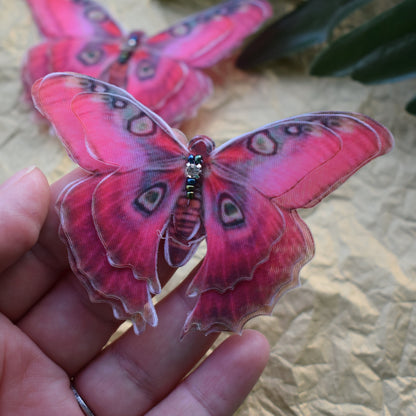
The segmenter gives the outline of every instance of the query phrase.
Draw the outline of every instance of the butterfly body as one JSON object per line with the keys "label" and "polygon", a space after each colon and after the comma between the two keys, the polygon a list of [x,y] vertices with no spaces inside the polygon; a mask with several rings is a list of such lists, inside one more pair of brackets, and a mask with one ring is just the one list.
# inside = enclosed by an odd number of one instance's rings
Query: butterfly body
{"label": "butterfly body", "polygon": [[110,302],[116,317],[132,319],[137,332],[142,331],[146,322],[154,326],[157,321],[150,294],[159,292],[158,263],[161,258],[174,268],[186,264],[203,239],[207,244],[207,253],[188,286],[187,293],[195,302],[184,326],[185,333],[194,327],[206,333],[223,330],[240,332],[246,321],[260,314],[269,314],[282,294],[299,284],[299,270],[314,255],[313,237],[295,209],[312,207],[341,184],[364,164],[392,149],[393,139],[388,129],[362,114],[331,112],[305,114],[275,122],[231,140],[217,148],[207,136],[196,136],[186,146],[163,120],[121,89],[86,76],[63,73],[50,75],[34,84],[33,95],[36,106],[53,124],[68,153],[86,172],[81,179],[70,184],[61,194],[57,208],[61,221],[61,235],[68,248],[69,258],[74,272],[85,285],[92,300]]}
{"label": "butterfly body", "polygon": [[[119,86],[123,88],[127,88],[128,80],[128,65],[130,60],[141,43],[145,35],[144,32],[136,31],[129,34],[122,43],[120,47],[120,51],[116,60],[115,60],[102,72],[101,77],[106,78],[109,83]],[[147,75],[149,78],[154,75],[153,70],[150,70]],[[145,62],[143,62],[141,66],[145,66]]]}
{"label": "butterfly body", "polygon": [[212,89],[211,79],[201,70],[213,65],[231,53],[245,38],[256,30],[271,14],[271,9],[266,0],[232,0],[184,19],[166,30],[150,37],[140,30],[126,34],[105,9],[93,1],[63,0],[26,0],[43,37],[44,41],[29,51],[22,69],[22,76],[27,98],[30,98],[30,88],[35,81],[51,72],[70,71],[96,77],[126,89],[172,125],[176,125],[194,114],[196,110],[209,95]]}
{"label": "butterfly body", "polygon": [[141,31],[135,31],[130,33],[121,48],[121,51],[117,59],[118,63],[122,64],[126,64],[140,44],[142,39],[146,35]]}

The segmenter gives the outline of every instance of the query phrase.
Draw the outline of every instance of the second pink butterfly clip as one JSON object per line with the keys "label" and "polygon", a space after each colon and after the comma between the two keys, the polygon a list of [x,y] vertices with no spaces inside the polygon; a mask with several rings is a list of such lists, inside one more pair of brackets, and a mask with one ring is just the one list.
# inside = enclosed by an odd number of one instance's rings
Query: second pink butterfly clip
{"label": "second pink butterfly clip", "polygon": [[178,125],[184,120],[195,115],[196,110],[212,91],[212,81],[203,69],[210,67],[229,55],[249,35],[256,31],[265,20],[271,16],[272,10],[266,0],[232,0],[193,15],[150,37],[140,30],[126,34],[104,8],[92,0],[26,0],[44,40],[29,50],[22,71],[22,76],[27,98],[29,101],[31,85],[38,79],[52,72],[69,71],[89,75],[122,87],[171,125]]}

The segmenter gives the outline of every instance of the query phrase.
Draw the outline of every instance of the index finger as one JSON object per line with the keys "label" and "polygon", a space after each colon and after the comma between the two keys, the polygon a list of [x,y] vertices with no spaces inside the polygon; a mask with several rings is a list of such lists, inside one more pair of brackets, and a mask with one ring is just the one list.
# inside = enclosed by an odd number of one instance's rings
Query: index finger
{"label": "index finger", "polygon": [[60,179],[50,187],[45,177],[39,169],[32,168],[21,172],[0,187],[0,226],[2,230],[0,237],[0,272],[4,271],[0,275],[0,309],[9,319],[16,321],[44,295],[69,268],[65,246],[60,240],[58,234],[59,221],[55,208],[55,202],[58,195],[65,186],[85,174],[79,169],[74,171]]}

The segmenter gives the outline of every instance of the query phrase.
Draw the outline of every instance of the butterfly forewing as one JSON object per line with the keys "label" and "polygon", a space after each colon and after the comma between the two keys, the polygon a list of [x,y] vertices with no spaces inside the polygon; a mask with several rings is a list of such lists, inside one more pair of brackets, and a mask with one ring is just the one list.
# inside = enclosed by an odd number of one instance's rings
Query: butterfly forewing
{"label": "butterfly forewing", "polygon": [[26,0],[39,29],[44,37],[57,39],[65,37],[72,37],[77,38],[81,37],[116,38],[122,36],[122,30],[103,7],[93,0]]}

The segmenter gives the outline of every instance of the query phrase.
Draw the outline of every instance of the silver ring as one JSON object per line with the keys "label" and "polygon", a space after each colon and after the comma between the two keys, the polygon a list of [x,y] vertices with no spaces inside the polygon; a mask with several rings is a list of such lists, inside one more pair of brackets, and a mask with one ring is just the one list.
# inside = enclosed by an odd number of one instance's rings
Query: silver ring
{"label": "silver ring", "polygon": [[79,406],[83,412],[86,416],[94,416],[93,412],[90,410],[88,406],[78,392],[73,384],[72,380],[70,386]]}

